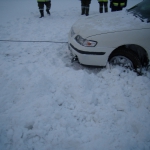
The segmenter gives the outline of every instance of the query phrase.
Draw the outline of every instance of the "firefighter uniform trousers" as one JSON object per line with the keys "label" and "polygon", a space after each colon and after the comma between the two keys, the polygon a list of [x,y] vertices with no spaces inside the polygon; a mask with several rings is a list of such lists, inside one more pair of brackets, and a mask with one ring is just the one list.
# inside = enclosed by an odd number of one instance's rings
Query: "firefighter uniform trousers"
{"label": "firefighter uniform trousers", "polygon": [[106,14],[107,11],[108,13],[108,0],[98,0],[99,6],[99,12],[102,13],[103,13],[103,6]]}
{"label": "firefighter uniform trousers", "polygon": [[81,15],[84,15],[84,13],[87,17],[89,14],[89,8],[91,1],[92,0],[81,0]]}
{"label": "firefighter uniform trousers", "polygon": [[39,18],[44,17],[44,4],[46,6],[46,10],[47,14],[51,15],[50,14],[51,2],[50,0],[38,0],[38,5],[41,16],[41,17]]}
{"label": "firefighter uniform trousers", "polygon": [[126,7],[127,5],[127,0],[111,0],[110,5],[110,6],[112,12],[115,11],[119,11]]}

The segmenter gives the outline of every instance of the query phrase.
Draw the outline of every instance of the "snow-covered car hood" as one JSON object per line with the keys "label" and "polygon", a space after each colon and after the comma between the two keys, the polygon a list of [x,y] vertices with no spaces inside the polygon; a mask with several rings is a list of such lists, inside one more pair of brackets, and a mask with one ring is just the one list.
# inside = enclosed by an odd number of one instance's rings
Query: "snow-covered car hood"
{"label": "snow-covered car hood", "polygon": [[134,14],[130,14],[125,11],[119,12],[112,12],[101,14],[93,15],[88,17],[82,16],[86,18],[82,18],[80,19],[73,25],[73,29],[75,33],[80,35],[85,38],[93,35],[105,33],[112,32],[122,31],[139,29],[146,28],[150,28],[150,23],[144,22],[141,21],[140,18],[137,18],[132,15]]}

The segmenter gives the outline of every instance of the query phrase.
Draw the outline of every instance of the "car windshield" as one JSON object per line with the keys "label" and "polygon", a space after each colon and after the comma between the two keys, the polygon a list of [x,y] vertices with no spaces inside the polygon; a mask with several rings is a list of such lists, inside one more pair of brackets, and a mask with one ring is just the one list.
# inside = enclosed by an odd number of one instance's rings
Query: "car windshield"
{"label": "car windshield", "polygon": [[126,11],[130,13],[132,13],[134,16],[138,17],[143,21],[150,22],[150,0],[143,0],[143,1],[131,8]]}

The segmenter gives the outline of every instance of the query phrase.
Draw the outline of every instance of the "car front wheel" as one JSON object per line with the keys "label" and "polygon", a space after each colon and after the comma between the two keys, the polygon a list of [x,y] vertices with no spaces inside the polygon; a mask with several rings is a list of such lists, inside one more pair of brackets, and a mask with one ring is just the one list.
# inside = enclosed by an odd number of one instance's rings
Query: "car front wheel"
{"label": "car front wheel", "polygon": [[118,49],[113,52],[112,53],[109,57],[108,62],[109,60],[110,65],[118,65],[123,67],[128,68],[132,70],[134,70],[139,73],[141,73],[142,66],[140,60],[136,54],[132,51],[129,50],[125,48],[120,48],[122,49]]}

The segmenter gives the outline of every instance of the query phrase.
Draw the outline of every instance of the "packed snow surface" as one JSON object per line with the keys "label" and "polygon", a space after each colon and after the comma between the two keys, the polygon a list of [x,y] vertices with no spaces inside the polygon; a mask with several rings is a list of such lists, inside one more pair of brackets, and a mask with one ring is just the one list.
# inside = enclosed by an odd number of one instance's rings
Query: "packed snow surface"
{"label": "packed snow surface", "polygon": [[[4,42],[0,41],[0,150],[150,150],[150,72],[148,71],[141,76],[137,76],[137,74],[131,71],[124,71],[124,69],[119,67],[109,68],[92,68],[81,65],[77,63],[71,63],[71,57],[67,44],[69,31],[74,22],[79,19],[86,17],[80,15],[81,8],[79,0],[52,0],[51,17],[45,13],[45,18],[39,18],[39,13],[36,0],[4,0],[0,2],[0,40],[35,41],[54,41],[52,42]],[[97,0],[92,0],[90,8],[90,15],[99,14],[98,10],[99,8]],[[127,8],[141,1],[139,0],[129,0]],[[113,29],[113,26],[108,27]]]}

